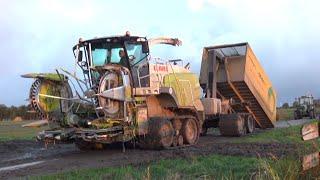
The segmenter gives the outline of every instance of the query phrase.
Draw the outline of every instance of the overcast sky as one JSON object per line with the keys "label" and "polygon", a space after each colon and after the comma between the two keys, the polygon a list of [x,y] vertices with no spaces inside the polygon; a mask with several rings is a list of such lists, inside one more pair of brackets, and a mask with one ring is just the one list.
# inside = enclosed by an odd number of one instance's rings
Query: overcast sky
{"label": "overcast sky", "polygon": [[39,1],[12,1],[0,0],[0,25],[0,70],[1,74],[0,87],[0,104],[13,105],[25,105],[32,79],[22,79],[19,75],[31,72],[51,72],[57,67],[64,67],[72,71],[74,63],[73,55],[71,49],[80,37],[87,39],[99,36],[114,35],[122,35],[127,30],[131,31],[131,34],[150,37],[165,36],[181,38],[184,45],[171,52],[165,56],[181,57],[192,63],[192,71],[199,72],[202,50],[204,46],[226,43],[249,42],[271,80],[278,95],[278,104],[293,101],[296,96],[311,93],[316,97],[320,97],[320,58],[319,54],[320,30],[320,13],[319,9],[320,1],[312,0],[305,1],[293,0],[197,0],[165,0],[153,1],[149,0],[131,1],[118,0],[98,1],[66,0],[56,1],[45,0]]}

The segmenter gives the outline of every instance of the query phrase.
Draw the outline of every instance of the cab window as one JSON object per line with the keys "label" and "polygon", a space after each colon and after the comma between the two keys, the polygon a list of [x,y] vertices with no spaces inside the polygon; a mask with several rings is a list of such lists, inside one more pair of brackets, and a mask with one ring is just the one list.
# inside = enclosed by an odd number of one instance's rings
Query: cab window
{"label": "cab window", "polygon": [[121,58],[120,59],[119,51],[124,49],[122,48],[113,48],[111,49],[111,53],[110,58],[111,56],[110,61],[112,63],[119,63]]}
{"label": "cab window", "polygon": [[114,44],[112,43],[108,44],[104,44],[100,43],[98,44],[92,44],[92,56],[93,66],[103,66],[104,64],[113,63],[119,63],[121,58],[120,59],[119,52],[121,50],[123,50],[123,47],[119,44]]}
{"label": "cab window", "polygon": [[97,49],[92,50],[92,56],[93,62],[93,66],[101,66],[105,64],[107,57],[107,50],[105,49],[95,48]]}
{"label": "cab window", "polygon": [[139,64],[147,59],[147,54],[142,52],[142,45],[141,43],[131,42],[125,42],[125,45],[129,59],[134,58],[130,63],[131,65],[135,65]]}

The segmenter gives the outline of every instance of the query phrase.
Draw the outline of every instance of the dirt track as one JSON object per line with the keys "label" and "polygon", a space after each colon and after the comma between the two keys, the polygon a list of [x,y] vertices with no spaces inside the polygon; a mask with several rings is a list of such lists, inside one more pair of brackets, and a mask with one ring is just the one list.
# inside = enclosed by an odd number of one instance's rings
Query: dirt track
{"label": "dirt track", "polygon": [[[114,146],[106,150],[100,151],[83,152],[78,150],[73,144],[65,145],[59,144],[45,149],[43,144],[32,141],[12,141],[0,143],[0,179],[31,175],[36,175],[61,172],[66,171],[83,168],[88,168],[114,166],[129,165],[127,164],[137,165],[144,164],[148,162],[164,159],[181,157],[181,158],[201,155],[216,154],[266,157],[267,156],[274,156],[279,157],[290,154],[295,155],[293,149],[297,149],[297,145],[289,144],[267,143],[269,144],[253,143],[246,143],[244,144],[232,143],[232,141],[238,138],[222,137],[218,135],[211,134],[205,137],[201,137],[199,143],[195,146],[185,147],[180,149],[156,151],[127,148],[125,152],[122,152],[122,146]],[[39,163],[38,164],[22,168],[14,167],[11,169],[6,168],[11,166],[34,162]],[[283,127],[286,125],[280,124],[279,127]],[[307,121],[302,121],[299,123],[304,123]]]}

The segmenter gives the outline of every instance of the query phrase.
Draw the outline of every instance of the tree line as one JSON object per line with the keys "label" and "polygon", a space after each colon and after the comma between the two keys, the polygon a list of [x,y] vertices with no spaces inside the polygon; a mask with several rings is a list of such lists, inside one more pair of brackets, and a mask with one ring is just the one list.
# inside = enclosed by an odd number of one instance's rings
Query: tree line
{"label": "tree line", "polygon": [[37,117],[36,113],[33,113],[29,111],[30,109],[29,107],[24,105],[16,107],[17,106],[13,106],[7,107],[6,105],[2,104],[0,104],[0,121],[7,120],[12,120],[16,118],[16,117],[20,117],[24,120],[30,120],[37,119]]}

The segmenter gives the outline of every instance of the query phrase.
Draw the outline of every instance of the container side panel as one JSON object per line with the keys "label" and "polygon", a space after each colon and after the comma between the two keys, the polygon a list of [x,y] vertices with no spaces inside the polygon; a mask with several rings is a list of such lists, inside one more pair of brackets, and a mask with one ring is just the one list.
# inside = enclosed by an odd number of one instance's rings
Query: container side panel
{"label": "container side panel", "polygon": [[266,114],[273,123],[276,119],[276,94],[272,86],[271,82],[260,64],[250,47],[248,45],[246,60],[245,82]]}

